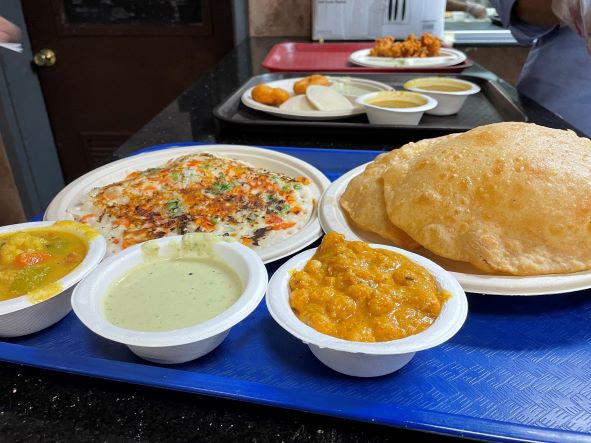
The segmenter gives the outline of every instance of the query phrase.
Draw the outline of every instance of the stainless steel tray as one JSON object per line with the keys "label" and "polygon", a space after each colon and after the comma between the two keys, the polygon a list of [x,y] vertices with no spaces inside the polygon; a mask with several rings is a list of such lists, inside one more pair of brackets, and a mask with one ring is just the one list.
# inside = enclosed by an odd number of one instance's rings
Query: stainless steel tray
{"label": "stainless steel tray", "polygon": [[[449,133],[466,131],[475,127],[496,122],[511,121],[526,122],[527,117],[521,108],[493,81],[478,76],[462,75],[445,75],[450,77],[468,80],[479,85],[482,89],[479,93],[468,97],[464,105],[458,114],[450,116],[436,116],[424,115],[418,126],[388,125],[374,125],[369,123],[365,114],[342,120],[326,121],[302,121],[285,119],[251,109],[241,103],[241,96],[248,89],[257,84],[288,78],[305,76],[309,73],[269,73],[252,77],[243,85],[214,109],[213,113],[220,124],[218,129],[222,130],[227,127],[248,131],[259,131],[263,128],[269,131],[275,130],[280,132],[301,131],[306,127],[306,134],[317,132],[326,135],[336,130],[341,135],[348,133],[356,135],[369,134],[373,136],[381,134],[405,136],[410,138],[442,135]],[[434,75],[408,74],[370,74],[330,73],[331,76],[342,76],[364,78],[386,83],[397,89],[403,89],[401,85],[409,79]]]}

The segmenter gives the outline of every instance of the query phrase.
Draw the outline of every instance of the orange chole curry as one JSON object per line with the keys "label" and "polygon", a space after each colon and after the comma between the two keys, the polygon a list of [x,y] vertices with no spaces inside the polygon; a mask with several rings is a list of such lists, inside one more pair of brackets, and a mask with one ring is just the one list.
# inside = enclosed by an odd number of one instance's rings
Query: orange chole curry
{"label": "orange chole curry", "polygon": [[400,254],[386,249],[372,248],[365,243],[357,241],[346,241],[342,234],[328,233],[315,254],[300,271],[293,272],[289,284],[291,290],[290,305],[299,319],[319,332],[346,340],[364,342],[379,342],[399,339],[421,332],[430,326],[438,316],[444,303],[450,296],[449,292],[440,290],[435,279],[427,270]]}

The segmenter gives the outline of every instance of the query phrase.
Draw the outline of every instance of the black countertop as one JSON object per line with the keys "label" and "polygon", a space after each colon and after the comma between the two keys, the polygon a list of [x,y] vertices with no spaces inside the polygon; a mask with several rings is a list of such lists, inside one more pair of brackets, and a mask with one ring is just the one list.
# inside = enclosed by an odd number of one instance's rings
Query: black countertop
{"label": "black countertop", "polygon": [[[84,377],[8,363],[0,363],[0,441],[246,441],[381,442],[430,436],[409,431],[221,399],[162,390]],[[208,73],[199,79],[119,149],[115,157],[121,157],[141,148],[164,143],[191,141],[288,146],[315,146],[344,148],[387,149],[398,147],[401,143],[393,139],[374,145],[366,139],[347,139],[334,135],[310,138],[305,133],[268,136],[262,130],[260,134],[243,134],[230,129],[216,133],[216,125],[211,110],[254,74],[262,73],[259,63],[276,39],[259,38],[247,40],[228,55]],[[502,88],[520,103],[531,121],[552,127],[564,128],[569,127],[557,117],[530,100],[520,99],[509,85],[501,81]],[[475,65],[468,73],[496,79],[495,75]]]}

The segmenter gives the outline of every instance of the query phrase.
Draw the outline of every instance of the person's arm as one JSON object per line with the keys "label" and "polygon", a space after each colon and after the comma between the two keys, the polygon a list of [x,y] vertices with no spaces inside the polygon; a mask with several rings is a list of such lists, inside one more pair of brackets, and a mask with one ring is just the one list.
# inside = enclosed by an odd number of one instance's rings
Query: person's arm
{"label": "person's arm", "polygon": [[591,0],[497,0],[492,3],[498,3],[507,10],[507,4],[514,2],[512,9],[510,9],[509,27],[517,40],[528,41],[542,36],[559,26],[566,25],[586,42],[587,48],[591,54]]}
{"label": "person's arm", "polygon": [[449,11],[465,11],[465,3],[458,0],[447,0],[446,3],[446,10]]}
{"label": "person's arm", "polygon": [[514,4],[512,11],[513,16],[524,24],[543,27],[554,26],[559,25],[559,20],[552,10],[552,0],[517,0]]}
{"label": "person's arm", "polygon": [[20,43],[20,31],[19,27],[14,24],[6,19],[0,16],[0,43]]}
{"label": "person's arm", "polygon": [[[510,30],[515,38],[521,43],[530,44],[535,40],[552,31],[559,25],[558,21],[551,11],[552,0],[490,0],[500,17],[504,26]],[[551,15],[553,16],[548,16],[548,8]]]}
{"label": "person's arm", "polygon": [[460,11],[465,12],[474,17],[478,19],[482,19],[486,18],[487,14],[485,7],[475,3],[468,1],[450,0],[446,0],[446,11]]}

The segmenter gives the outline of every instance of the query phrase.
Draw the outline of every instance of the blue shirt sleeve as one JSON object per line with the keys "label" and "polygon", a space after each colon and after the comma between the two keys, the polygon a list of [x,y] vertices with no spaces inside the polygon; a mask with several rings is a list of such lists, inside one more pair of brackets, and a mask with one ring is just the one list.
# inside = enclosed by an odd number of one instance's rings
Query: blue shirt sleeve
{"label": "blue shirt sleeve", "polygon": [[544,27],[529,25],[513,17],[512,10],[516,0],[490,0],[499,15],[504,26],[509,29],[517,41],[524,44],[531,44],[535,40],[553,31],[557,26]]}

